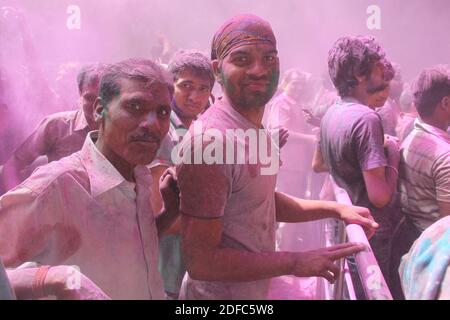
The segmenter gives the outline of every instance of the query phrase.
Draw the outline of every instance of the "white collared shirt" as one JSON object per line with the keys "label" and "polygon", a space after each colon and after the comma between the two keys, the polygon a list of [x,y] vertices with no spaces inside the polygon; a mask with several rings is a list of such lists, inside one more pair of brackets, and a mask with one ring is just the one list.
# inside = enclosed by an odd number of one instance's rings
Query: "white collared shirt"
{"label": "white collared shirt", "polygon": [[151,208],[150,195],[151,176],[146,166],[137,166],[134,171],[135,183],[126,181],[115,168],[98,150],[92,140],[94,132],[88,135],[81,151],[40,168],[21,184],[0,198],[0,255],[7,267],[14,267],[26,261],[34,261],[48,265],[75,265],[113,299],[164,299],[163,283],[158,270],[158,237],[154,215]]}

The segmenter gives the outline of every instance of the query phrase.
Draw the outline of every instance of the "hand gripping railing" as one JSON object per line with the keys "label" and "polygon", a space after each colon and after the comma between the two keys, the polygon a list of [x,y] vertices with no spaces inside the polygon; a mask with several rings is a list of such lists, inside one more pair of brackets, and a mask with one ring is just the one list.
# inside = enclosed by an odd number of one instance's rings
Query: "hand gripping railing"
{"label": "hand gripping railing", "polygon": [[[364,243],[367,249],[355,255],[356,265],[357,269],[365,295],[367,300],[392,300],[392,296],[387,285],[383,275],[374,255],[363,229],[360,225],[350,224],[345,227],[348,240],[351,242]],[[330,178],[336,201],[343,204],[352,205],[352,203],[346,191],[338,186],[330,175]]]}

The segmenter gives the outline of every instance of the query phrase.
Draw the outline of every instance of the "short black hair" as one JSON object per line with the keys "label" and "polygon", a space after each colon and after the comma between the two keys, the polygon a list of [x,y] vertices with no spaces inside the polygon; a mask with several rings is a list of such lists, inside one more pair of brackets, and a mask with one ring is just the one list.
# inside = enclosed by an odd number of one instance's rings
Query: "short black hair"
{"label": "short black hair", "polygon": [[173,94],[173,83],[167,71],[166,71],[158,64],[148,59],[132,58],[108,66],[105,70],[101,79],[99,96],[101,100],[102,105],[106,108],[113,98],[120,95],[120,79],[129,79],[141,81],[149,84],[158,83],[167,86],[171,97]]}
{"label": "short black hair", "polygon": [[213,88],[215,81],[214,73],[212,68],[211,61],[206,55],[201,52],[197,50],[181,50],[176,52],[169,63],[168,68],[169,72],[171,72],[176,82],[180,74],[186,70],[192,71],[195,75],[209,79],[211,85],[211,89]]}
{"label": "short black hair", "polygon": [[439,65],[437,66],[423,70],[415,81],[413,88],[414,103],[418,112],[421,117],[428,117],[433,114],[437,106],[445,96],[450,96],[450,68],[446,65]]}

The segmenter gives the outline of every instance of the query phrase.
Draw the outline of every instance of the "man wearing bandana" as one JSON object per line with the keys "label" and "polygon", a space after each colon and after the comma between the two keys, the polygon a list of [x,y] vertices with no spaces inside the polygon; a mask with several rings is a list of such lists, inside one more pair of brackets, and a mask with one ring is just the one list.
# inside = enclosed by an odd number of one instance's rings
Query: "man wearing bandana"
{"label": "man wearing bandana", "polygon": [[[182,232],[184,256],[188,272],[183,281],[180,298],[185,299],[266,299],[271,278],[284,275],[307,276],[321,276],[333,283],[339,272],[333,261],[365,249],[362,245],[351,243],[305,252],[275,252],[275,222],[301,222],[331,217],[343,219],[346,223],[357,223],[363,225],[371,234],[377,226],[366,208],[344,206],[333,202],[306,201],[275,192],[276,174],[262,174],[260,158],[255,165],[249,161],[242,164],[217,161],[211,164],[203,159],[202,163],[183,162],[176,167],[180,191],[180,210],[182,214]],[[279,62],[274,34],[269,23],[256,16],[247,14],[233,17],[222,25],[213,39],[211,57],[216,79],[222,87],[223,97],[215,102],[198,120],[203,129],[198,133],[193,125],[181,143],[185,155],[196,155],[198,138],[202,148],[209,147],[211,140],[203,138],[214,129],[216,140],[220,138],[218,131],[227,142],[226,130],[235,129],[260,131],[264,129],[261,123],[266,103],[271,99],[277,87],[279,75]],[[247,160],[251,146],[250,139],[235,139],[235,143],[244,145]],[[195,147],[183,148],[193,142]],[[258,139],[269,139],[267,136]]]}

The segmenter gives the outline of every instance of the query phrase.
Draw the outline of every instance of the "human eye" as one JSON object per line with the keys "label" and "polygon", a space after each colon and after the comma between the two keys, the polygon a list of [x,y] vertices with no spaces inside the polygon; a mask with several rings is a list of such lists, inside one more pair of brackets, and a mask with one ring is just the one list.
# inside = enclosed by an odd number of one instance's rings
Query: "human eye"
{"label": "human eye", "polygon": [[142,112],[143,108],[142,104],[136,101],[132,101],[132,102],[127,103],[126,108],[129,112],[134,114]]}
{"label": "human eye", "polygon": [[275,54],[273,54],[265,56],[265,61],[269,63],[272,63],[276,61],[277,57]]}
{"label": "human eye", "polygon": [[169,116],[170,114],[170,109],[166,107],[160,107],[158,111],[158,116],[162,118],[165,118]]}
{"label": "human eye", "polygon": [[187,90],[191,90],[192,89],[192,85],[189,83],[183,83],[180,85],[183,89]]}
{"label": "human eye", "polygon": [[237,55],[239,56],[235,56],[232,60],[233,63],[237,65],[245,65],[249,63],[249,58],[247,56],[241,55]]}
{"label": "human eye", "polygon": [[209,87],[203,86],[201,88],[200,86],[200,91],[203,93],[209,92],[210,91]]}

